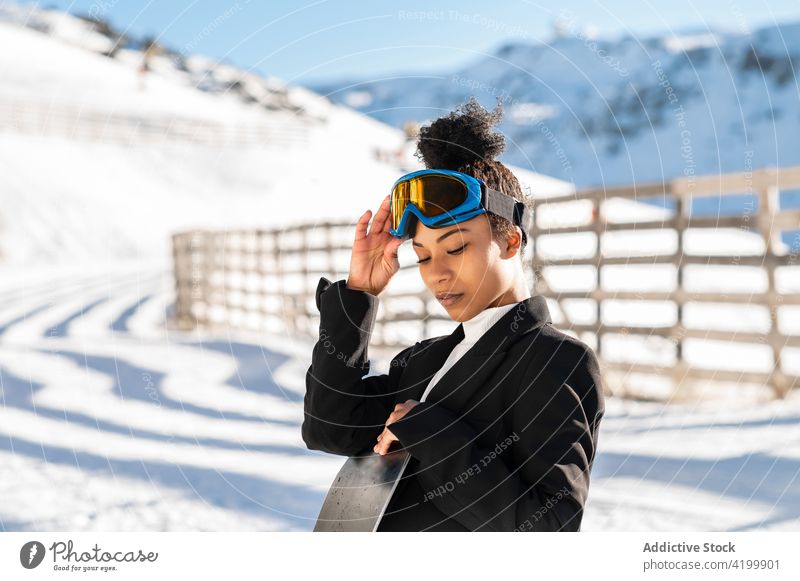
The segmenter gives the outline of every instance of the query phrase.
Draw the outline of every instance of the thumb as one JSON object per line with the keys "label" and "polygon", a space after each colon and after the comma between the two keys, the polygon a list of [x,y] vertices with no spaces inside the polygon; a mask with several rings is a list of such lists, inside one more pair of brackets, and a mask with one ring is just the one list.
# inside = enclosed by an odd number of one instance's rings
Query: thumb
{"label": "thumb", "polygon": [[384,252],[384,257],[388,259],[393,259],[397,257],[398,250],[399,246],[403,243],[403,240],[398,238],[392,237],[392,239],[386,244]]}

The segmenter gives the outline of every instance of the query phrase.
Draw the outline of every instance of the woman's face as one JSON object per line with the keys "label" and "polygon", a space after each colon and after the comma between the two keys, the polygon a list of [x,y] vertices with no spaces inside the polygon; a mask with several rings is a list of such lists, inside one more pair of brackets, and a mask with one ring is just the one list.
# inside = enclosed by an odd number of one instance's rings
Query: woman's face
{"label": "woman's face", "polygon": [[452,319],[459,322],[468,320],[488,307],[499,306],[503,295],[514,285],[517,269],[513,259],[519,251],[519,239],[508,238],[507,243],[500,244],[493,239],[490,223],[486,214],[481,214],[465,222],[441,228],[428,228],[418,220],[412,239],[412,247],[417,255],[420,273],[425,284],[444,307]]}

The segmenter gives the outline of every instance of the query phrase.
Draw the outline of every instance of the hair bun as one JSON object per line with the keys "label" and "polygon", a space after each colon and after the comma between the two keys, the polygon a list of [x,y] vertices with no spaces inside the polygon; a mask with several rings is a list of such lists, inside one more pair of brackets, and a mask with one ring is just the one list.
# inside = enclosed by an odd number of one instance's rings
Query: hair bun
{"label": "hair bun", "polygon": [[492,130],[504,115],[499,97],[496,108],[491,112],[480,105],[473,95],[468,101],[446,116],[434,120],[431,124],[421,127],[418,135],[416,156],[429,169],[444,169],[457,170],[479,159],[487,161],[491,160],[505,149],[505,139],[501,134]]}

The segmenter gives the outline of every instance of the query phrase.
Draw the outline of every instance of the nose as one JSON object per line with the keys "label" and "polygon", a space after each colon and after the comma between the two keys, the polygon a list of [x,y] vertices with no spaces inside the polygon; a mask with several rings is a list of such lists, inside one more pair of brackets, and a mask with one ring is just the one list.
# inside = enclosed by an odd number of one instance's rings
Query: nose
{"label": "nose", "polygon": [[428,271],[430,279],[434,284],[433,287],[438,288],[446,287],[454,280],[454,272],[448,260],[436,260],[433,256],[430,260],[431,263]]}

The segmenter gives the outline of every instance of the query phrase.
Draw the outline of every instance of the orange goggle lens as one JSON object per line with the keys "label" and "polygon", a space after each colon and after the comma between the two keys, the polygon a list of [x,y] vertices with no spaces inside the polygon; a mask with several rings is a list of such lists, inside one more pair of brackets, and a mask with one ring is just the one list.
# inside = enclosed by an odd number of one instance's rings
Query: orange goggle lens
{"label": "orange goggle lens", "polygon": [[434,217],[451,211],[456,208],[466,200],[468,191],[466,184],[457,178],[443,175],[423,175],[405,180],[397,184],[392,191],[392,224],[392,229],[397,229],[408,205],[413,204],[427,217]]}

